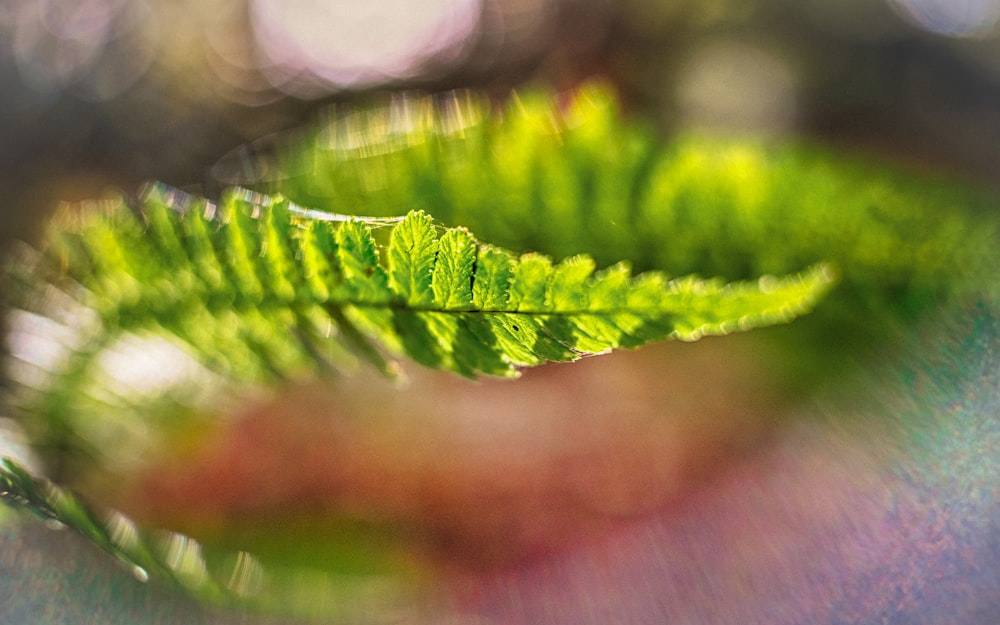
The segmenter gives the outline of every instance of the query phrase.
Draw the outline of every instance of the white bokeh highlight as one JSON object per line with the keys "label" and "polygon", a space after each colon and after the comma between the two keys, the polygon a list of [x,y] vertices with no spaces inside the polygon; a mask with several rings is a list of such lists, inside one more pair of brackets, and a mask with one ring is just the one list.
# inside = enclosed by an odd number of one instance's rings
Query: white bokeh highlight
{"label": "white bokeh highlight", "polygon": [[939,35],[960,38],[983,38],[995,33],[1000,19],[1000,0],[889,0],[890,4],[903,18],[924,30]]}
{"label": "white bokeh highlight", "polygon": [[290,90],[302,89],[301,79],[306,78],[327,86],[361,86],[392,78],[403,78],[416,74],[427,62],[460,56],[477,31],[481,13],[481,0],[369,0],[362,2],[347,0],[250,0],[250,13],[254,39],[259,50],[264,71],[275,86]]}

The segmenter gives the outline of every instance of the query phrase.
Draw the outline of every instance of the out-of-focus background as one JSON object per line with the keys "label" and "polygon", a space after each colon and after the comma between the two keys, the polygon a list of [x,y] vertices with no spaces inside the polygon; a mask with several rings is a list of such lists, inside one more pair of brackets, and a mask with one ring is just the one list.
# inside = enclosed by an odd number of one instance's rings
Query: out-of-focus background
{"label": "out-of-focus background", "polygon": [[[595,75],[615,85],[630,113],[652,120],[663,136],[690,127],[804,139],[955,175],[1000,189],[1000,0],[198,0],[7,0],[0,5],[0,246],[14,237],[33,239],[59,202],[99,197],[109,189],[132,193],[149,178],[212,195],[233,182],[251,182],[268,163],[268,146],[308,125],[333,103],[356,101],[372,90],[478,88],[498,98],[527,83],[566,89]],[[888,377],[904,390],[886,399],[884,409],[924,424],[907,434],[917,441],[894,463],[878,459],[901,442],[891,437],[861,446],[864,432],[809,425],[789,430],[690,500],[601,548],[457,590],[473,623],[659,623],[668,614],[678,623],[988,623],[1000,610],[996,539],[997,493],[996,320],[963,321],[939,355]],[[28,525],[0,534],[0,613],[55,623],[250,623],[258,620],[211,612],[162,589],[143,586],[73,536]]]}
{"label": "out-of-focus background", "polygon": [[566,88],[596,74],[613,82],[634,110],[657,121],[665,133],[687,125],[798,135],[940,166],[994,182],[1000,179],[1000,45],[998,0],[715,0],[695,3],[670,0],[182,0],[9,0],[0,7],[0,238],[34,235],[42,217],[59,201],[97,197],[109,186],[132,192],[148,178],[211,193],[231,181],[253,179],[245,158],[223,158],[240,146],[280,132],[306,124],[329,103],[354,99],[367,90],[407,88],[434,90],[473,86],[500,96],[527,82]]}

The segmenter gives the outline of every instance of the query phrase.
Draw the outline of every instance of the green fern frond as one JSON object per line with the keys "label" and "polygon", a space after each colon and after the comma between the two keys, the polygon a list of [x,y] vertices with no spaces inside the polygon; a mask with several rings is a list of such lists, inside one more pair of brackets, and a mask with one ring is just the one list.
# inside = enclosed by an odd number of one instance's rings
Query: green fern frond
{"label": "green fern frond", "polygon": [[137,215],[120,205],[93,214],[60,217],[50,249],[49,283],[77,285],[81,307],[99,314],[101,337],[127,332],[164,332],[181,340],[221,373],[252,379],[294,377],[304,368],[341,367],[351,350],[385,367],[373,354],[384,352],[466,375],[514,375],[519,367],[565,360],[667,338],[686,340],[785,321],[809,309],[831,284],[830,270],[824,265],[792,277],[729,285],[690,278],[671,280],[656,272],[634,277],[624,262],[598,272],[590,256],[573,256],[557,264],[538,254],[516,255],[481,243],[463,228],[441,229],[428,214],[413,211],[384,233],[383,225],[352,218],[341,221],[308,217],[302,209],[286,201],[237,190],[217,205],[159,186],[152,189]]}
{"label": "green fern frond", "polygon": [[4,457],[0,462],[0,500],[16,509],[28,512],[56,527],[65,526],[73,529],[102,549],[113,555],[129,568],[138,579],[145,581],[152,575],[161,580],[171,579],[182,584],[194,581],[192,573],[199,571],[197,589],[204,598],[222,599],[226,592],[222,585],[207,579],[205,561],[197,551],[197,545],[191,555],[196,555],[196,562],[186,561],[182,570],[180,561],[173,567],[167,565],[156,553],[162,546],[153,546],[168,536],[164,532],[143,532],[129,520],[117,514],[102,515],[93,510],[71,493],[47,481],[35,477],[14,461]]}
{"label": "green fern frond", "polygon": [[102,511],[89,505],[72,492],[49,481],[35,477],[10,458],[0,458],[0,501],[11,509],[35,515],[54,529],[69,528],[112,556],[140,582],[150,581],[179,590],[207,604],[316,620],[343,619],[353,622],[360,618],[370,619],[377,615],[390,615],[401,606],[413,604],[414,583],[389,575],[390,570],[399,574],[399,565],[394,567],[389,556],[364,553],[369,571],[367,575],[321,568],[288,567],[250,552],[206,544],[180,533],[144,527],[116,511]]}

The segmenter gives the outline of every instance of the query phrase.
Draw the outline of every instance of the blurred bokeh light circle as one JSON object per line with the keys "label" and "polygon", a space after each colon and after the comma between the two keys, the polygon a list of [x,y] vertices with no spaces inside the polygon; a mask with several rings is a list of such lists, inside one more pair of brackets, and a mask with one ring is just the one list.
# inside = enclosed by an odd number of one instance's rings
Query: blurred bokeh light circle
{"label": "blurred bokeh light circle", "polygon": [[80,95],[99,100],[110,99],[130,88],[148,68],[152,60],[148,47],[137,41],[148,37],[150,7],[143,0],[81,0],[77,2],[66,2],[62,0],[15,0],[7,6],[6,25],[10,39],[8,43],[23,81],[34,90],[45,93],[71,88]]}
{"label": "blurred bokeh light circle", "polygon": [[976,38],[988,36],[994,32],[1000,19],[1000,0],[889,0],[894,8],[906,19],[917,26],[932,33],[954,37],[967,37]]}
{"label": "blurred bokeh light circle", "polygon": [[779,133],[793,129],[797,120],[798,96],[797,79],[788,58],[752,44],[731,40],[723,40],[708,43],[693,51],[682,66],[676,82],[676,98],[682,122],[686,125],[704,129],[751,131],[763,133]]}
{"label": "blurred bokeh light circle", "polygon": [[387,78],[406,78],[420,71],[426,63],[461,55],[477,31],[482,8],[480,0],[369,0],[365,2],[308,0],[250,0],[250,13],[255,40],[262,57],[263,70],[275,86],[296,95],[309,96],[309,82],[320,82],[313,88],[320,93],[331,85],[358,86],[383,81]]}

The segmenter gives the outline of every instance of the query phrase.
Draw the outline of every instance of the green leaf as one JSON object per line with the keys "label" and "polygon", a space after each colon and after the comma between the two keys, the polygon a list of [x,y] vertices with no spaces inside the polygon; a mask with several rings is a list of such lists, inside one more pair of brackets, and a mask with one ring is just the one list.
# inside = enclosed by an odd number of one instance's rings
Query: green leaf
{"label": "green leaf", "polygon": [[389,250],[389,271],[394,289],[408,305],[416,307],[429,306],[435,300],[430,288],[438,243],[435,237],[433,221],[429,216],[421,214],[404,221],[393,230]]}
{"label": "green leaf", "polygon": [[485,246],[480,251],[477,261],[476,279],[473,283],[473,305],[480,310],[502,310],[507,309],[509,301],[509,291],[514,264],[509,252]]}
{"label": "green leaf", "polygon": [[[385,269],[379,265],[375,242],[369,229],[359,222],[349,221],[336,230],[335,239],[337,244],[336,259],[339,265],[342,281],[337,285],[338,291],[331,299],[339,301],[362,304],[386,304],[394,297]],[[411,264],[417,267],[420,263],[415,260]],[[417,249],[417,254],[422,254],[426,251]],[[403,295],[406,291],[398,291],[397,295]]]}
{"label": "green leaf", "polygon": [[[575,256],[558,263],[537,253],[520,256],[482,245],[465,229],[440,229],[425,212],[412,212],[390,230],[384,266],[372,225],[356,219],[340,222],[293,221],[287,201],[257,197],[257,204],[242,202],[238,190],[224,203],[221,220],[196,211],[179,212],[166,208],[162,197],[152,194],[140,212],[150,216],[145,230],[136,226],[134,213],[122,207],[115,213],[84,220],[71,234],[88,249],[92,258],[114,261],[87,267],[70,266],[73,255],[54,249],[72,277],[86,287],[79,304],[100,311],[106,334],[167,331],[180,339],[207,364],[217,360],[209,336],[231,336],[247,345],[244,356],[257,362],[250,368],[278,378],[296,375],[325,348],[312,330],[323,322],[336,327],[327,342],[339,343],[345,335],[361,336],[392,353],[466,375],[513,375],[518,367],[667,338],[689,339],[784,321],[809,309],[832,283],[825,267],[787,278],[728,287],[694,279],[668,280],[656,273],[633,279],[623,265],[595,276],[595,262],[587,256]],[[220,282],[218,264],[225,265],[228,279]],[[305,327],[309,340],[288,330]],[[177,276],[188,276],[183,287],[177,284]],[[313,317],[325,309],[326,320]],[[357,328],[344,328],[364,318]]]}
{"label": "green leaf", "polygon": [[470,308],[474,299],[472,284],[477,248],[477,244],[472,235],[462,229],[450,229],[440,238],[439,251],[434,267],[432,285],[434,305],[444,310],[460,310]]}
{"label": "green leaf", "polygon": [[524,254],[514,266],[513,273],[513,279],[508,297],[509,307],[514,311],[528,313],[546,310],[546,296],[548,289],[548,281],[552,275],[552,262],[550,258],[536,254]]}

